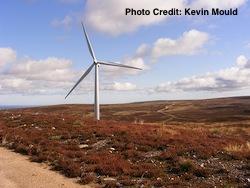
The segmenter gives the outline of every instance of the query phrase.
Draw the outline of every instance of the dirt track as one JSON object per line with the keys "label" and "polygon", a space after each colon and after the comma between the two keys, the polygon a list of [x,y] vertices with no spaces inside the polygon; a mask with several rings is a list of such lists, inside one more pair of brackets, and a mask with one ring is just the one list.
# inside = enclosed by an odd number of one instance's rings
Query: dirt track
{"label": "dirt track", "polygon": [[76,179],[71,179],[64,177],[58,173],[50,170],[47,166],[43,164],[33,163],[28,161],[28,157],[18,154],[4,148],[0,147],[0,188],[32,188],[36,187],[37,188],[90,188],[90,186],[84,186],[76,183]]}

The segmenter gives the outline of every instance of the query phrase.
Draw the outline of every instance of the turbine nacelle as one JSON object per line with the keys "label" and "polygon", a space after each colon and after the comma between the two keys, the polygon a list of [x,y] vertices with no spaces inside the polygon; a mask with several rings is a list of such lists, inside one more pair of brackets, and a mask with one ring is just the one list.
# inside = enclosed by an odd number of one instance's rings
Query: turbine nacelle
{"label": "turbine nacelle", "polygon": [[88,35],[83,23],[82,24],[82,25],[87,43],[89,51],[93,59],[93,63],[91,65],[82,76],[76,83],[70,91],[67,95],[66,94],[65,100],[69,95],[77,86],[89,73],[95,65],[95,101],[94,108],[95,116],[95,120],[99,120],[100,116],[99,115],[99,83],[98,68],[100,64],[103,65],[118,67],[134,69],[141,70],[143,69],[131,66],[121,64],[112,62],[98,61],[96,60],[95,55],[90,42]]}

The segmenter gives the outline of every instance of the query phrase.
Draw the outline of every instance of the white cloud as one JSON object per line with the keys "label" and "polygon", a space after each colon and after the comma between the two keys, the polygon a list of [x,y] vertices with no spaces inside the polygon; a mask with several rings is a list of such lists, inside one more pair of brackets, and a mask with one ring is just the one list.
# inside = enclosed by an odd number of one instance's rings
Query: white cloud
{"label": "white cloud", "polygon": [[11,63],[11,62],[15,61],[16,57],[16,52],[11,48],[0,48],[0,68],[3,68],[7,63]]}
{"label": "white cloud", "polygon": [[6,73],[7,74],[12,75],[16,75],[32,80],[36,80],[65,81],[70,80],[75,77],[74,76],[76,73],[70,69],[73,64],[74,63],[70,60],[65,59],[61,59],[54,57],[49,57],[46,59],[37,61],[26,57],[27,58],[21,60],[17,63],[11,66]]}
{"label": "white cloud", "polygon": [[12,90],[13,89],[18,89],[22,90],[29,89],[32,83],[32,81],[24,79],[25,78],[9,78],[5,79],[2,79],[1,83],[1,87],[3,88]]}
{"label": "white cloud", "polygon": [[[164,7],[164,9],[170,9],[174,7],[180,9],[184,7],[185,0],[167,0],[169,1],[163,0],[135,0],[137,1],[131,0],[119,0],[121,1],[113,0],[101,0],[103,1],[95,0],[87,1],[87,11],[86,15],[87,21],[93,28],[102,32],[106,32],[114,35],[118,35],[124,33],[136,31],[139,27],[158,24],[162,22],[170,16],[157,16],[153,15],[152,10],[157,7],[159,8]],[[125,8],[132,8],[136,10],[147,9],[151,11],[151,15],[143,16],[133,16],[125,15]]]}
{"label": "white cloud", "polygon": [[[131,75],[136,75],[140,73],[141,71],[139,70],[127,68],[118,67],[108,66],[102,66],[101,64],[101,67],[102,75],[109,78],[121,77]],[[145,71],[151,69],[147,66],[142,58],[130,57],[121,62],[117,62],[119,63],[130,66],[137,67],[143,69],[143,71]]]}
{"label": "white cloud", "polygon": [[70,28],[70,26],[72,22],[72,17],[68,15],[66,15],[63,19],[59,20],[61,19],[54,19],[51,23],[52,26],[64,26],[66,28]]}
{"label": "white cloud", "polygon": [[237,63],[237,67],[241,68],[242,69],[246,68],[250,68],[250,59],[248,59],[244,56],[242,55],[238,57],[236,63]]}
{"label": "white cloud", "polygon": [[105,84],[100,87],[104,90],[124,91],[128,91],[135,90],[137,89],[137,86],[136,85],[129,82],[123,83],[117,82],[115,82],[111,84]]}
{"label": "white cloud", "polygon": [[[0,94],[14,94],[33,95],[54,94],[63,93],[66,95],[69,90],[73,87],[76,82],[82,75],[86,71],[77,71],[73,70],[73,63],[71,60],[67,59],[53,57],[49,57],[45,59],[37,60],[32,59],[28,57],[17,59],[15,51],[10,48],[0,48],[0,60],[2,68],[0,76]],[[140,72],[132,69],[120,68],[114,68],[106,66],[102,66],[103,74],[108,77],[116,77],[128,75],[135,75]],[[131,83],[123,83],[115,82],[111,84],[109,83],[103,83],[100,85],[102,90],[128,91],[137,89],[137,86]],[[84,80],[83,83],[79,84],[78,89],[76,89],[75,93],[79,93],[93,91],[94,78],[89,81],[88,79],[91,78],[92,74],[90,74],[87,79]],[[127,65],[140,67],[146,69],[148,68],[144,63],[142,59],[132,59],[122,62]],[[7,62],[14,62],[10,64]]]}
{"label": "white cloud", "polygon": [[136,88],[136,85],[131,83],[126,82],[128,83],[121,83],[115,82],[114,85],[114,90],[122,91],[126,91],[133,90]]}
{"label": "white cloud", "polygon": [[150,46],[147,44],[144,44],[140,45],[136,51],[135,55],[136,53],[136,56],[141,57],[139,56],[144,56],[149,53],[150,49]]}
{"label": "white cloud", "polygon": [[224,91],[230,91],[248,88],[250,88],[250,82],[249,78],[250,74],[250,59],[248,59],[244,56],[242,55],[237,58],[236,62],[236,66],[234,67],[229,68],[220,70],[216,72],[209,72],[205,74],[182,79],[178,81],[174,82],[167,82],[161,84],[152,91],[156,92],[171,92],[180,90],[181,91],[219,91],[217,92]]}
{"label": "white cloud", "polygon": [[137,57],[138,56],[144,56],[149,55],[154,58],[158,58],[163,56],[180,55],[193,55],[205,52],[204,46],[208,43],[211,37],[208,33],[199,31],[194,29],[183,33],[179,38],[175,40],[170,38],[161,38],[155,41],[152,47],[148,45],[144,44],[139,47],[136,52]]}
{"label": "white cloud", "polygon": [[16,93],[21,94],[29,94],[49,92],[53,90],[69,89],[73,85],[72,81],[76,79],[76,77],[80,77],[80,73],[72,70],[73,62],[69,60],[60,58],[52,57],[42,60],[34,60],[28,57],[21,59],[17,59],[14,50],[9,49],[1,50],[1,52],[9,52],[7,53],[2,53],[6,55],[0,55],[0,62],[14,62],[10,64],[1,64],[3,69],[1,70],[0,81],[0,94],[12,94]]}
{"label": "white cloud", "polygon": [[[167,15],[157,16],[153,14],[153,9],[156,8],[167,10],[172,8],[183,9],[187,7],[192,7],[193,9],[210,8],[218,8],[222,9],[239,7],[245,4],[248,0],[221,0],[223,1],[215,0],[177,0],[153,0],[118,0],[88,0],[86,8],[85,21],[95,29],[99,31],[108,33],[114,35],[119,35],[125,33],[133,32],[144,26],[156,25],[161,23],[171,18],[172,19],[178,16],[169,16]],[[131,15],[125,15],[125,8],[132,8],[135,10],[142,10],[140,9],[150,10],[151,14],[149,15],[137,15],[139,16]]]}
{"label": "white cloud", "polygon": [[208,33],[202,32],[195,30],[191,30],[187,32],[184,32],[182,36],[176,40],[175,40],[168,38],[161,38],[156,41],[153,45],[151,52],[152,57],[158,57],[170,55],[192,55],[200,53],[204,51],[203,47],[208,41],[210,37]]}
{"label": "white cloud", "polygon": [[[199,31],[193,29],[189,31],[185,32],[176,40],[168,38],[161,38],[157,40],[151,46],[147,44],[143,44],[139,46],[134,55],[130,56],[120,62],[120,63],[131,66],[137,67],[143,69],[143,71],[149,70],[151,67],[147,66],[143,58],[147,58],[148,56],[155,59],[163,56],[180,55],[193,55],[205,52],[204,46],[208,43],[211,36],[207,33]],[[101,66],[101,71],[103,76],[110,78],[119,77],[130,75],[136,75],[142,72],[137,70],[131,69],[122,68],[107,66]]]}

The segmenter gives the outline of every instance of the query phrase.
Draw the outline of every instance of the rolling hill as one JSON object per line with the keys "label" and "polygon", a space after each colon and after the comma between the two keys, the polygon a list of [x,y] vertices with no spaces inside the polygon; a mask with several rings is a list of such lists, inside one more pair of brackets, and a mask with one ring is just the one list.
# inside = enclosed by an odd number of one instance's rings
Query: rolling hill
{"label": "rolling hill", "polygon": [[93,121],[93,105],[70,104],[17,109],[0,110],[0,142],[2,146],[7,147],[21,153],[29,156],[31,161],[47,163],[54,170],[59,171],[67,177],[77,177],[81,184],[95,183],[102,187],[215,187],[248,187],[250,183],[249,165],[250,153],[250,97],[233,97],[229,98],[198,100],[163,101],[155,101],[125,104],[101,105],[101,121]]}

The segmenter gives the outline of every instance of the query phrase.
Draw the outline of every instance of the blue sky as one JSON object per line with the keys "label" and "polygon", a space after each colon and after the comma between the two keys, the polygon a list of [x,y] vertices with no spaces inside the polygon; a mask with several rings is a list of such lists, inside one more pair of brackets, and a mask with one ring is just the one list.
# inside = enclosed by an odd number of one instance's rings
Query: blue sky
{"label": "blue sky", "polygon": [[[249,95],[250,87],[250,37],[249,32],[250,8],[248,0],[153,0],[101,0],[11,0],[1,0],[0,5],[0,105],[44,105],[68,103],[94,103],[94,70],[89,74],[67,99],[63,99],[75,83],[92,63],[80,21],[84,22],[97,59],[103,61],[111,61],[142,68],[142,71],[100,66],[100,103],[118,103],[142,101],[184,99],[196,99],[242,95]],[[153,15],[153,8],[168,10],[175,8],[182,10],[183,15]],[[232,15],[216,16],[211,14],[213,7],[221,10],[238,9],[238,15]],[[197,15],[189,16],[184,14],[185,7],[194,10],[209,9],[210,15]],[[125,8],[137,10],[145,9],[150,10],[151,15],[125,15]]]}

